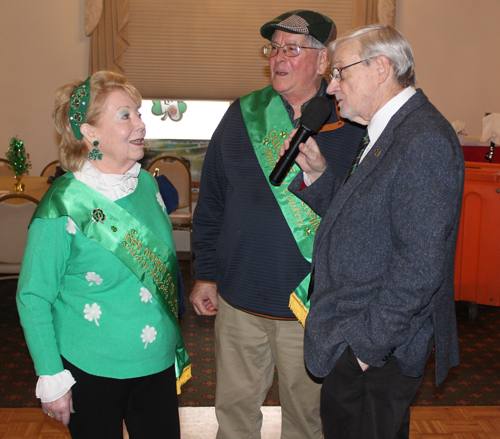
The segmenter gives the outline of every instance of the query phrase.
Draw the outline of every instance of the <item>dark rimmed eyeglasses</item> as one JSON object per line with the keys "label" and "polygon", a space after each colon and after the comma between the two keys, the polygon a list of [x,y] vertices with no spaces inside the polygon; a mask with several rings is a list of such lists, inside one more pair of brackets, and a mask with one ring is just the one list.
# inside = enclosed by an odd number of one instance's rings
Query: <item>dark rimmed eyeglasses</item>
{"label": "dark rimmed eyeglasses", "polygon": [[357,62],[351,64],[341,68],[333,67],[331,71],[332,72],[329,76],[331,82],[334,79],[338,81],[339,83],[342,79],[342,72],[346,69],[353,66],[364,62],[369,60],[373,58],[375,58],[375,56],[373,57],[367,58]]}
{"label": "dark rimmed eyeglasses", "polygon": [[320,50],[322,49],[312,47],[302,46],[295,44],[287,44],[280,46],[272,44],[269,44],[262,47],[265,56],[269,58],[274,57],[278,54],[280,49],[283,49],[284,56],[291,57],[295,57],[299,55],[302,49],[309,49]]}

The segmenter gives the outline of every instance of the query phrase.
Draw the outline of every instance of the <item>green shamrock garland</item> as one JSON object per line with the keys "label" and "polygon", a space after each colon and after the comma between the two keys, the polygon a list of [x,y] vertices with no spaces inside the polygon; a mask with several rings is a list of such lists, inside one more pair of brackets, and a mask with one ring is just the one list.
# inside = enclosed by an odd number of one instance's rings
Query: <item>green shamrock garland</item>
{"label": "green shamrock garland", "polygon": [[13,137],[10,142],[10,145],[6,155],[9,161],[8,167],[13,170],[16,176],[25,174],[23,173],[29,174],[28,168],[31,168],[31,162],[28,160],[30,155],[26,153],[23,141],[18,139],[17,137]]}

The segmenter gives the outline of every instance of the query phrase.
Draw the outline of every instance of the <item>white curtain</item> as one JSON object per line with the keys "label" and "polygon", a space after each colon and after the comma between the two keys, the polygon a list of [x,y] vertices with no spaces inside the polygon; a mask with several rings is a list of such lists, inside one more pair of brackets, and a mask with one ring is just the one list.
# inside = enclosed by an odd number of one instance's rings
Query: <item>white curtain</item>
{"label": "white curtain", "polygon": [[396,0],[354,0],[353,19],[353,28],[355,28],[366,25],[379,23],[381,24],[395,26],[395,16]]}
{"label": "white curtain", "polygon": [[124,62],[124,52],[130,46],[129,39],[129,4],[128,0],[85,0],[85,20],[84,27],[86,35],[91,37],[89,56],[89,74],[102,70],[107,70],[119,73],[124,73],[125,69]]}

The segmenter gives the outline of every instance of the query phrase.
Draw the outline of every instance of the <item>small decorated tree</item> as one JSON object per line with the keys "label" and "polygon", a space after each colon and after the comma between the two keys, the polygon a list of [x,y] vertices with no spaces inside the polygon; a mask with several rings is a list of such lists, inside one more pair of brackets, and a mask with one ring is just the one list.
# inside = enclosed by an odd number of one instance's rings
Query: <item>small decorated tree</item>
{"label": "small decorated tree", "polygon": [[8,167],[13,170],[16,176],[21,176],[26,173],[29,174],[28,168],[31,168],[31,163],[29,160],[29,154],[27,154],[22,140],[20,140],[16,137],[13,137],[10,142],[10,145],[6,155],[9,161]]}

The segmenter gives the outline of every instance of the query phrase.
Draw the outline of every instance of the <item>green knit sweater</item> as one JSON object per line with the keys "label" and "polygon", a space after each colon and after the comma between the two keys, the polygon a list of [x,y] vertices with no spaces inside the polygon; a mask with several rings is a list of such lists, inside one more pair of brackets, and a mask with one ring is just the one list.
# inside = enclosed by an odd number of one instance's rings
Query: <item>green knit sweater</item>
{"label": "green knit sweater", "polygon": [[[76,366],[89,374],[120,379],[150,375],[164,370],[173,365],[177,338],[175,328],[157,301],[132,272],[112,253],[93,241],[85,237],[68,216],[55,219],[35,219],[30,226],[18,287],[17,298],[18,308],[27,343],[34,362],[37,375],[53,375],[63,370],[61,355]],[[174,244],[171,232],[172,228],[153,177],[145,171],[141,171],[137,188],[133,193],[114,202],[138,220],[145,224],[175,252]],[[75,178],[71,173],[64,178]]]}

